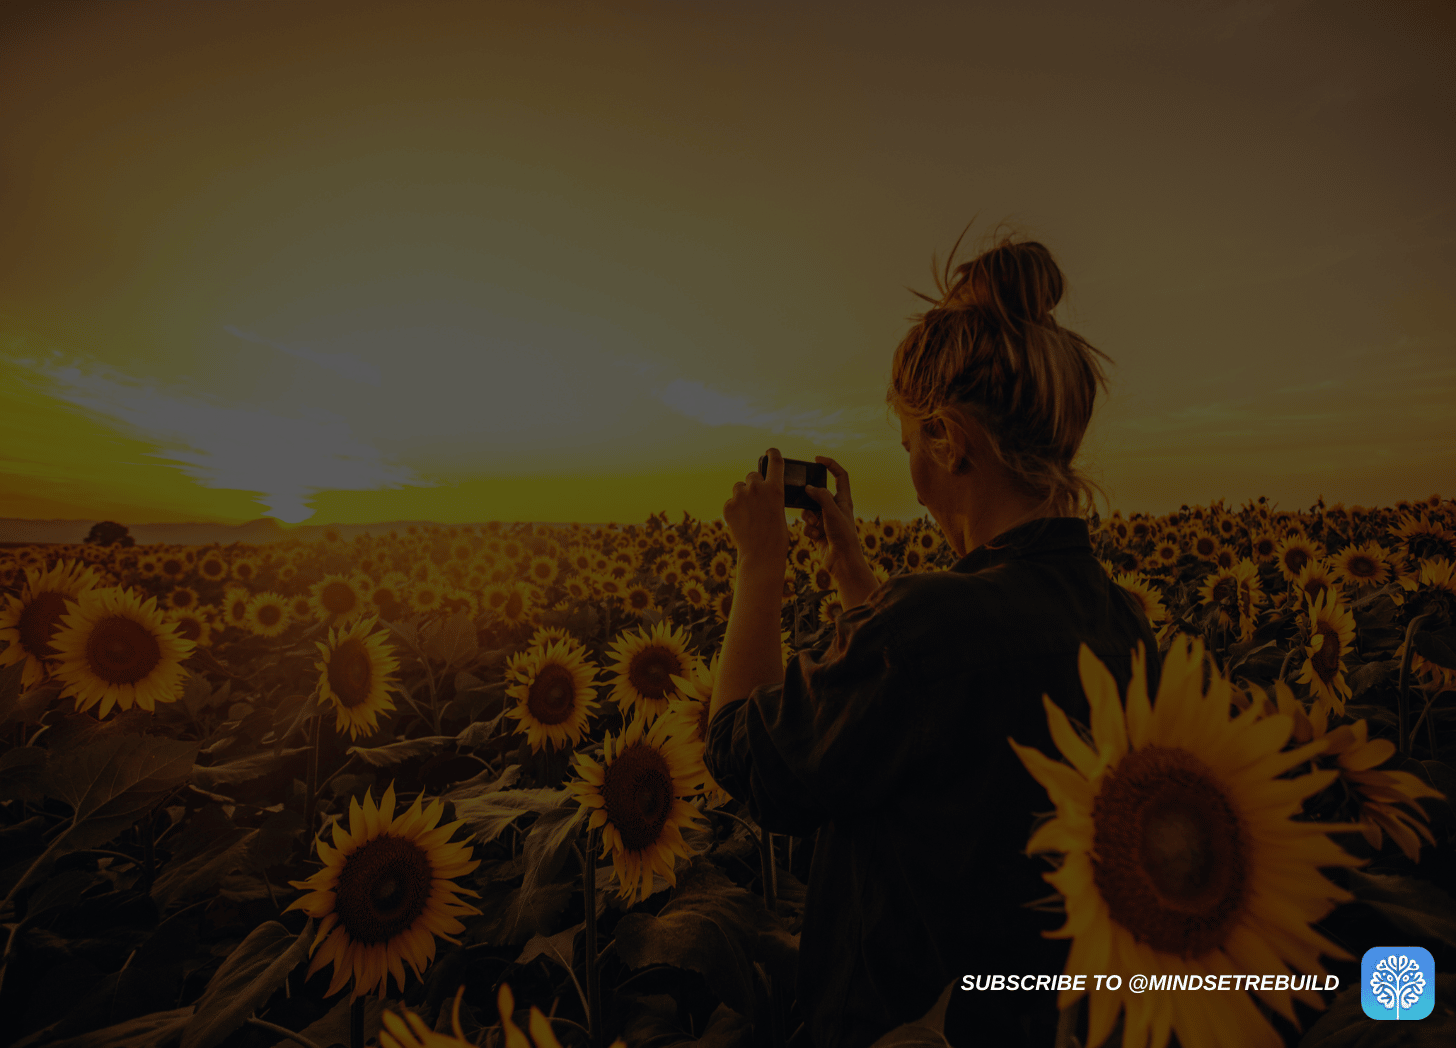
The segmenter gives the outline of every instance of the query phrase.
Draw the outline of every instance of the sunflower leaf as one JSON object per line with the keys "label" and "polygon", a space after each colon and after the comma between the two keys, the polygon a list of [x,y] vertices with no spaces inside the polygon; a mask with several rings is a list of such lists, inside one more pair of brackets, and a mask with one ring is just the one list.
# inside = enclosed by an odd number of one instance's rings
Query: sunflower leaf
{"label": "sunflower leaf", "polygon": [[518,818],[530,812],[541,813],[560,807],[571,799],[567,790],[541,788],[491,792],[456,800],[456,818],[465,820],[474,834],[477,843],[483,845],[493,840]]}
{"label": "sunflower leaf", "polygon": [[191,771],[191,782],[200,788],[209,791],[220,785],[234,785],[260,779],[278,770],[281,762],[308,752],[308,746],[284,750],[281,758],[275,758],[272,752],[257,753],[231,761],[209,766],[195,766]]}
{"label": "sunflower leaf", "polygon": [[204,990],[194,1015],[183,1032],[181,1048],[214,1048],[245,1023],[247,1018],[273,994],[292,970],[307,957],[313,937],[314,921],[310,918],[301,932],[295,935],[279,922],[269,921],[254,929],[225,959]]}
{"label": "sunflower leaf", "polygon": [[1450,946],[1456,946],[1456,904],[1448,894],[1429,882],[1403,876],[1370,874],[1350,869],[1348,873],[1350,889],[1358,900],[1377,910],[1403,933],[1423,939],[1438,939]]}
{"label": "sunflower leaf", "polygon": [[475,625],[464,611],[457,611],[436,630],[424,643],[424,653],[442,662],[447,668],[467,663],[475,658],[479,650]]}
{"label": "sunflower leaf", "polygon": [[565,804],[542,813],[532,826],[522,845],[524,872],[522,884],[507,913],[505,934],[509,942],[520,929],[522,919],[533,910],[533,896],[544,886],[554,883],[581,832],[583,822],[587,809],[577,804]]}
{"label": "sunflower leaf", "polygon": [[1456,631],[1456,627],[1439,633],[1421,631],[1414,634],[1412,641],[1416,651],[1425,660],[1443,668],[1456,670]]}
{"label": "sunflower leaf", "polygon": [[798,943],[766,909],[760,897],[735,884],[716,866],[698,857],[680,874],[676,891],[657,916],[632,912],[622,918],[615,929],[615,948],[625,964],[634,970],[658,963],[702,973],[714,995],[740,1014],[753,1018],[755,961],[763,961],[774,975],[786,979],[792,978]]}
{"label": "sunflower leaf", "polygon": [[52,753],[41,782],[48,796],[64,802],[73,809],[72,823],[62,834],[66,851],[92,847],[110,840],[151,810],[165,795],[186,782],[197,752],[197,744],[143,735],[104,735]]}
{"label": "sunflower leaf", "polygon": [[47,1042],[47,1048],[136,1048],[153,1048],[175,1042],[195,1011],[191,1004],[181,1008],[146,1015],[72,1037]]}
{"label": "sunflower leaf", "polygon": [[455,741],[452,736],[427,736],[419,738],[402,740],[375,747],[350,746],[346,752],[350,755],[359,757],[363,762],[375,767],[382,767],[395,764],[418,757],[432,755],[438,752],[448,743]]}

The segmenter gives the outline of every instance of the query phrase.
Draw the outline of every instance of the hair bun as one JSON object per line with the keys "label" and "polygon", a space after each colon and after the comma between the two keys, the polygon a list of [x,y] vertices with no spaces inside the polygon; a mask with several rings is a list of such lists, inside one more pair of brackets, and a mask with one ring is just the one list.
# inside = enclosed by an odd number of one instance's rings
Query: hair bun
{"label": "hair bun", "polygon": [[1006,239],[990,250],[956,268],[956,278],[941,304],[941,308],[958,309],[978,309],[1003,327],[1017,328],[1027,323],[1044,323],[1061,298],[1064,290],[1062,274],[1047,248],[1039,242],[1014,243]]}

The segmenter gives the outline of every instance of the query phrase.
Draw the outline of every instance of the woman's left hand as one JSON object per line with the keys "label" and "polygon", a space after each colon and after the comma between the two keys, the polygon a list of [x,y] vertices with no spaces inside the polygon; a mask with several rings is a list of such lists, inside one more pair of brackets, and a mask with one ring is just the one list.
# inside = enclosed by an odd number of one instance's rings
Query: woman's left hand
{"label": "woman's left hand", "polygon": [[768,475],[766,479],[756,471],[750,472],[745,479],[734,485],[733,494],[724,505],[723,516],[738,551],[739,564],[746,562],[776,565],[780,571],[788,556],[791,535],[785,517],[782,457],[777,448],[769,448],[768,453]]}

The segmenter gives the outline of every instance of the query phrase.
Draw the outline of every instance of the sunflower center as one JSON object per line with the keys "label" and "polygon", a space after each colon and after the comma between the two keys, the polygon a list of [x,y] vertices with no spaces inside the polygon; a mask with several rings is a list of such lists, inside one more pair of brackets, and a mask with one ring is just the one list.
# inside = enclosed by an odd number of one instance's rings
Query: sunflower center
{"label": "sunflower center", "polygon": [[1222,787],[1208,767],[1184,749],[1153,746],[1129,753],[1105,779],[1094,804],[1094,881],[1114,920],[1155,950],[1187,957],[1200,955],[1223,944],[1244,909],[1247,880],[1246,834]]}
{"label": "sunflower center", "polygon": [[1212,539],[1207,537],[1200,537],[1196,543],[1196,547],[1199,554],[1203,556],[1208,556],[1213,552],[1215,545]]}
{"label": "sunflower center", "polygon": [[282,610],[278,606],[270,604],[266,604],[259,607],[256,616],[260,624],[269,627],[276,625],[281,620],[282,614]]}
{"label": "sunflower center", "polygon": [[353,611],[358,601],[357,595],[352,587],[345,582],[333,581],[324,586],[320,595],[320,599],[324,608],[331,613],[342,615]]}
{"label": "sunflower center", "polygon": [[343,706],[351,708],[364,704],[371,693],[372,664],[362,642],[356,637],[350,637],[338,646],[329,660],[327,674],[330,687]]}
{"label": "sunflower center", "polygon": [[373,839],[348,856],[340,873],[335,891],[335,908],[341,924],[352,941],[366,945],[385,944],[412,927],[425,911],[432,889],[433,868],[426,853],[411,840],[388,834]]}
{"label": "sunflower center", "polygon": [[21,645],[29,655],[37,659],[52,658],[59,654],[48,643],[60,627],[60,620],[65,611],[65,595],[52,591],[44,591],[34,597],[22,610],[18,624]]}
{"label": "sunflower center", "polygon": [[100,620],[93,627],[87,640],[86,655],[91,671],[108,684],[134,684],[144,679],[160,663],[162,655],[160,647],[152,632],[143,625],[123,616],[112,615]]}
{"label": "sunflower center", "polygon": [[651,597],[645,590],[638,588],[632,590],[628,596],[628,603],[636,610],[644,610],[650,603]]}
{"label": "sunflower center", "polygon": [[193,593],[189,590],[184,588],[172,591],[172,603],[174,607],[181,608],[187,608],[192,606],[193,602]]}
{"label": "sunflower center", "polygon": [[176,558],[168,558],[162,562],[161,568],[164,573],[170,575],[179,575],[185,570],[183,562]]}
{"label": "sunflower center", "polygon": [[177,633],[185,639],[195,641],[201,637],[201,623],[194,618],[187,617],[177,620]]}
{"label": "sunflower center", "polygon": [[1287,568],[1292,572],[1296,573],[1303,569],[1310,560],[1310,555],[1305,549],[1293,548],[1286,552],[1284,560]]}
{"label": "sunflower center", "polygon": [[1375,577],[1379,570],[1379,564],[1370,556],[1363,554],[1357,554],[1351,558],[1347,564],[1347,571],[1356,578],[1367,579]]}
{"label": "sunflower center", "polygon": [[1211,591],[1214,602],[1219,603],[1233,599],[1236,594],[1237,582],[1233,579],[1225,577],[1217,582]]}
{"label": "sunflower center", "polygon": [[575,682],[569,670],[559,664],[551,663],[543,668],[529,690],[527,706],[532,716],[543,724],[552,725],[562,723],[571,715],[575,702]]}
{"label": "sunflower center", "polygon": [[1315,671],[1322,680],[1328,683],[1334,679],[1339,669],[1339,655],[1341,644],[1337,632],[1327,624],[1319,622],[1317,632],[1324,638],[1321,647],[1316,651],[1311,660]]}
{"label": "sunflower center", "polygon": [[218,578],[223,574],[224,567],[220,561],[210,559],[204,561],[200,567],[201,573],[211,578]]}
{"label": "sunflower center", "polygon": [[638,852],[656,843],[671,811],[673,798],[671,773],[665,757],[652,746],[639,742],[625,748],[605,770],[602,793],[608,818],[621,835],[625,849]]}
{"label": "sunflower center", "polygon": [[645,649],[633,659],[627,675],[630,683],[646,699],[659,700],[675,689],[670,679],[673,674],[681,675],[684,669],[676,655],[656,645]]}

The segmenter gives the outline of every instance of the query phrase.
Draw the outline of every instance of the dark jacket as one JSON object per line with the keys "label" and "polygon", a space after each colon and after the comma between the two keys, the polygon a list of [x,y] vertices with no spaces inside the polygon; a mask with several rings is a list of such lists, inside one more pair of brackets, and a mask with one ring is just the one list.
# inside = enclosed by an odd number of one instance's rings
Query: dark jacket
{"label": "dark jacket", "polygon": [[[716,779],[769,831],[816,839],[806,901],[796,991],[813,1048],[863,1048],[888,1030],[924,1015],[947,985],[967,974],[1061,973],[1070,942],[1040,937],[1065,923],[1061,914],[1026,907],[1056,893],[1040,876],[1050,865],[1024,855],[1037,813],[1051,813],[1054,805],[1012,752],[1007,737],[1061,760],[1047,728],[1043,692],[1083,726],[1090,718],[1078,671],[1078,646],[1085,642],[1110,670],[1125,697],[1135,646],[1144,645],[1149,688],[1155,696],[1159,674],[1156,640],[1138,602],[1112,582],[1092,554],[1086,521],[1065,516],[1016,526],[965,556],[949,570],[893,578],[839,617],[833,638],[789,661],[783,685],[763,686],[721,710],[710,726],[705,762]],[[980,994],[954,990],[946,1032],[952,1043],[1050,1044],[1056,1026],[1055,993]]]}

